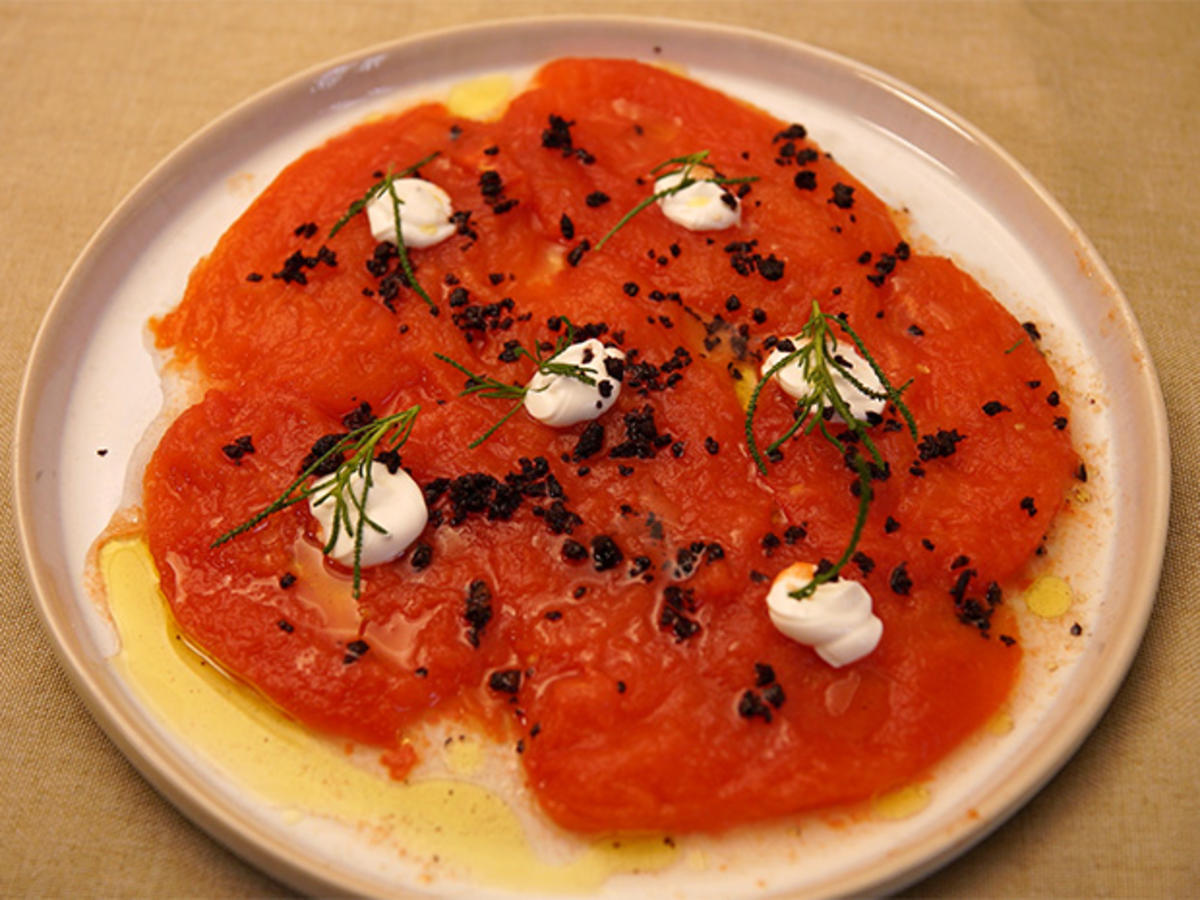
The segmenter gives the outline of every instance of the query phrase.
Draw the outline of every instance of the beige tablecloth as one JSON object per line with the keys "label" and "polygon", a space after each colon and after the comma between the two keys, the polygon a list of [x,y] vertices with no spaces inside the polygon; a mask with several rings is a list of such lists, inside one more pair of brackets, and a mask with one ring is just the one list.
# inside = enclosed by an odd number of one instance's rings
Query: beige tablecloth
{"label": "beige tablecloth", "polygon": [[[1197,712],[1200,572],[1190,546],[1199,531],[1200,390],[1200,249],[1195,241],[1200,200],[1200,3],[815,3],[631,0],[568,3],[445,0],[414,2],[206,2],[0,2],[0,214],[5,242],[0,258],[2,404],[0,418],[8,451],[20,376],[39,321],[65,271],[109,211],[161,157],[210,119],[249,95],[305,67],[383,40],[472,21],[562,11],[661,15],[751,26],[837,51],[895,75],[947,104],[1000,142],[1064,204],[1112,267],[1140,321],[1159,371],[1170,417],[1174,465],[1171,528],[1157,607],[1133,670],[1102,723],[1063,772],[1023,810],[976,849],[909,891],[917,896],[1200,896],[1200,719]],[[0,556],[0,896],[276,896],[290,893],[215,843],[155,793],[100,731],[73,692],[37,619],[12,527]],[[11,522],[11,465],[5,461],[0,511]]]}

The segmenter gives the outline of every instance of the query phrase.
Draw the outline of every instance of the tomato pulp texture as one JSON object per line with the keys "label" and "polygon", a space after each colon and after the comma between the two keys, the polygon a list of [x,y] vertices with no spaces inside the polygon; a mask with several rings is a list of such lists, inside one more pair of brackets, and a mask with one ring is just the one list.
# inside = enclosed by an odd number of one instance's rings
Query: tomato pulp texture
{"label": "tomato pulp texture", "polygon": [[[622,61],[562,60],[545,66],[497,122],[468,121],[433,103],[357,127],[289,165],[196,267],[180,307],[153,324],[158,346],[201,372],[211,389],[168,429],[144,475],[148,539],[178,623],[202,648],[297,719],[326,732],[385,748],[401,773],[413,754],[405,736],[431,714],[467,715],[515,745],[537,801],[567,829],[710,829],[869,796],[918,776],[990,717],[1011,691],[1021,654],[1015,620],[1000,594],[1041,542],[1076,466],[1053,376],[1031,333],[950,260],[911,252],[887,207],[796,127],[662,69]],[[795,438],[764,477],[755,470],[744,435],[744,400],[771,339],[795,335],[816,301],[850,322],[909,404],[923,441],[914,443],[894,406],[870,432],[886,460],[854,562],[842,574],[867,586],[885,630],[877,650],[838,670],[772,628],[763,601],[772,578],[790,562],[838,558],[850,537],[858,505],[855,472],[819,434]],[[365,401],[377,415],[419,404],[421,411],[401,459],[430,498],[431,524],[401,560],[363,571],[361,600],[350,600],[349,572],[321,559],[307,505],[296,505],[215,550],[209,544],[276,498],[296,476],[309,447]],[[531,348],[566,334],[561,316],[629,356],[618,404],[595,425],[552,430],[520,412],[475,450],[467,446],[509,409],[509,402],[458,396],[465,379],[434,352],[507,382],[526,383],[534,365],[505,351],[512,340]],[[411,262],[438,315],[394,274],[398,261],[377,245],[362,214],[329,239],[330,228],[379,176],[436,152],[419,173],[447,190],[458,212],[458,235],[432,248],[410,250]],[[652,190],[655,165],[702,149],[725,177],[759,176],[743,197],[742,223],[719,233],[688,232],[648,207],[597,252],[598,238]],[[754,428],[765,446],[791,422],[794,400],[766,384]],[[232,454],[222,449],[246,435],[254,451]]]}

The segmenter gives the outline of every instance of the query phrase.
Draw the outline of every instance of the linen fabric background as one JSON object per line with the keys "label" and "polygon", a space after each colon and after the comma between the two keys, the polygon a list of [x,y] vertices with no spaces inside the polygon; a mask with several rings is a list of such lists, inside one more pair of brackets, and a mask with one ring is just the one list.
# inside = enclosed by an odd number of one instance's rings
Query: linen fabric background
{"label": "linen fabric background", "polygon": [[[1162,581],[1148,633],[1132,672],[1099,726],[1062,772],[1029,804],[974,850],[904,893],[924,897],[1179,897],[1200,895],[1200,654],[1200,618],[1189,608],[1200,589],[1195,541],[1200,531],[1200,300],[1196,218],[1200,205],[1200,3],[665,2],[654,0],[561,3],[446,0],[411,2],[0,2],[0,216],[6,243],[0,258],[0,422],[8,455],[20,379],[38,325],[68,267],[109,212],[161,158],[196,130],[239,101],[306,67],[384,40],[474,21],[560,12],[656,15],[747,26],[833,50],[892,74],[954,109],[1004,146],[1062,203],[1098,248],[1121,284],[1146,335],[1165,393],[1172,435],[1173,505]],[[287,896],[292,893],[217,844],[155,793],[103,734],[73,691],[37,618],[13,523],[10,458],[1,467],[0,513],[8,525],[0,552],[0,896]]]}

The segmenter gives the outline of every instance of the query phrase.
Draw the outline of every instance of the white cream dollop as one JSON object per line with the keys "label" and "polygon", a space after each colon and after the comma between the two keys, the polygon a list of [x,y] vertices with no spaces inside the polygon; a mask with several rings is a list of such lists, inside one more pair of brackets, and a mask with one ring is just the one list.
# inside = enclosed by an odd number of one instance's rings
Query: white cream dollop
{"label": "white cream dollop", "polygon": [[[453,210],[451,198],[443,189],[434,183],[419,178],[403,178],[392,181],[397,197],[401,202],[400,211],[402,237],[406,247],[419,248],[432,246],[455,234],[456,227],[450,220]],[[396,241],[394,206],[391,193],[385,189],[367,204],[366,212],[373,237],[378,241]]]}
{"label": "white cream dollop", "polygon": [[[363,533],[360,567],[365,568],[388,562],[402,555],[423,530],[427,522],[428,514],[422,490],[412,477],[401,468],[392,474],[384,463],[372,460],[371,485],[366,498],[365,509],[367,517],[385,530],[381,533],[367,524]],[[318,522],[321,541],[327,543],[332,528],[336,505],[333,496],[317,503],[321,495],[320,491],[309,499],[310,510]],[[348,567],[354,565],[355,536],[348,533],[344,521],[340,526],[337,540],[328,557]],[[348,489],[357,497],[362,495],[364,479],[356,470],[349,478]],[[359,526],[357,511],[347,495],[351,521],[356,532]]]}
{"label": "white cream dollop", "polygon": [[605,359],[625,360],[624,353],[616,347],[607,347],[599,340],[593,338],[568,346],[552,358],[552,362],[578,366],[584,370],[596,384],[589,385],[572,376],[559,374],[537,372],[529,382],[524,401],[525,408],[531,416],[552,427],[567,427],[576,423],[597,418],[611,407],[620,393],[621,381],[608,374]]}
{"label": "white cream dollop", "polygon": [[[869,413],[882,414],[886,406],[886,401],[863,393],[836,366],[830,365],[829,369],[834,387],[846,403],[852,415],[857,419],[866,420]],[[848,340],[839,343],[835,356],[844,362],[854,376],[863,384],[874,391],[882,393],[884,389],[873,369]],[[811,386],[805,375],[799,358],[776,373],[776,378],[781,388],[792,397],[803,400],[811,390]],[[773,367],[788,355],[790,351],[783,351],[776,347],[766,356],[759,374],[763,376]],[[799,345],[803,338],[793,338],[792,342]],[[841,416],[834,414],[835,421],[842,421]]]}
{"label": "white cream dollop", "polygon": [[877,646],[883,633],[883,622],[873,613],[871,596],[861,584],[846,579],[821,584],[810,597],[800,600],[790,596],[790,592],[800,589],[811,580],[814,570],[812,564],[795,563],[778,574],[767,596],[768,613],[773,625],[788,638],[812,647],[825,662],[837,669],[869,655]]}
{"label": "white cream dollop", "polygon": [[[738,198],[721,186],[710,181],[699,180],[682,190],[661,198],[657,202],[665,216],[671,221],[689,230],[698,231],[721,230],[740,223],[741,204]],[[684,180],[684,172],[680,170],[666,175],[656,180],[654,190],[656,194],[676,186]]]}

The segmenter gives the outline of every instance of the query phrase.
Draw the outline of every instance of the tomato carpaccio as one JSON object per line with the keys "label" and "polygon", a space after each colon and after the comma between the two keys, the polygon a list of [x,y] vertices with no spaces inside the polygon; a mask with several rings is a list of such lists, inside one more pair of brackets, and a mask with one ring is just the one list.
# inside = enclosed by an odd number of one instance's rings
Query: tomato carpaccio
{"label": "tomato carpaccio", "polygon": [[[1015,618],[1001,595],[1042,541],[1077,465],[1053,374],[1025,328],[953,262],[910,249],[888,208],[814,143],[804,130],[663,69],[627,61],[566,59],[547,64],[497,121],[470,121],[432,103],[363,124],[308,153],[284,170],[196,267],[180,306],[153,325],[158,347],[203,376],[208,393],[170,426],[144,473],[147,537],[178,623],[218,663],[311,727],[410,759],[409,736],[432,715],[467,716],[516,747],[538,802],[567,829],[713,829],[869,796],[919,775],[985,722],[1011,693],[1021,654]],[[874,653],[838,670],[773,629],[764,602],[772,578],[791,562],[839,558],[851,535],[858,506],[855,471],[819,432],[789,441],[763,477],[746,447],[745,402],[768,346],[802,328],[815,300],[850,323],[911,408],[921,440],[915,443],[894,405],[870,431],[885,460],[855,558],[842,574],[867,586],[885,631]],[[364,402],[377,414],[421,406],[401,461],[426,492],[432,516],[418,543],[396,562],[364,570],[356,604],[346,570],[322,559],[308,507],[298,503],[214,550],[212,540],[269,504],[295,479],[310,448]],[[628,354],[623,393],[604,418],[601,449],[580,441],[585,425],[552,430],[520,412],[473,450],[471,446],[512,403],[461,394],[465,378],[434,352],[505,382],[526,383],[534,368],[511,344],[543,348],[566,333],[566,317],[579,337],[596,336]],[[359,214],[331,238],[330,229],[374,182],[437,152],[419,171],[453,198],[457,235],[408,256],[437,314],[411,289]],[[702,151],[724,177],[758,176],[742,194],[742,222],[721,232],[688,232],[649,206],[597,251],[598,239],[653,190],[653,169],[665,160]],[[787,429],[795,402],[770,382],[761,393],[754,429],[765,442]],[[772,704],[741,702],[773,685]],[[252,453],[224,449],[248,435]]]}

